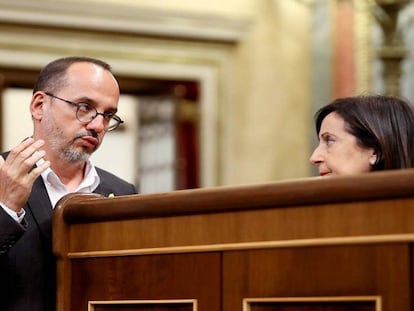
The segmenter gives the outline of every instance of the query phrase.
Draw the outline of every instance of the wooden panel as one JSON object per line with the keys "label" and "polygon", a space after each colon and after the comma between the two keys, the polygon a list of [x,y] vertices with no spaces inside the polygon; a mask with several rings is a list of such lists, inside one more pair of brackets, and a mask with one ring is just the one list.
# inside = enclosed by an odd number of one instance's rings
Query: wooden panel
{"label": "wooden panel", "polygon": [[[60,202],[55,210],[55,240],[71,240],[70,244],[55,243],[55,252],[63,254],[70,252],[105,251],[121,249],[135,249],[233,243],[338,237],[413,233],[411,221],[414,217],[414,187],[414,170],[403,170],[334,178],[318,178],[245,186],[186,190],[144,195],[135,195],[112,198],[82,197],[68,197]],[[63,230],[66,225],[70,226],[71,230]],[[59,236],[68,233],[69,237]],[[59,207],[65,203],[64,210]],[[62,249],[63,245],[69,249]]]}
{"label": "wooden panel", "polygon": [[243,304],[243,311],[319,311],[368,311],[382,311],[382,301],[380,296],[332,296],[328,297],[320,296],[318,297],[293,297],[271,298],[252,298],[244,299]]}
{"label": "wooden panel", "polygon": [[97,306],[90,310],[91,311],[191,311],[194,309],[190,306],[176,305],[175,304],[171,305],[165,305],[161,306],[155,305],[139,305],[141,304],[130,306],[129,306],[121,304],[119,305],[111,305]]}
{"label": "wooden panel", "polygon": [[[313,205],[315,206],[297,206],[292,208],[257,209],[220,213],[212,213],[178,216],[131,219],[106,222],[102,221],[83,223],[76,223],[71,225],[70,238],[71,242],[69,252],[83,252],[100,250],[137,249],[215,244],[263,241],[278,241],[298,239],[310,239],[334,237],[345,237],[388,234],[400,234],[413,232],[412,218],[414,220],[414,199],[395,199],[390,205],[388,201],[377,201]],[[118,204],[122,204],[121,200],[114,200]],[[107,208],[98,204],[97,208]],[[111,198],[97,201],[110,201]],[[137,202],[137,208],[141,207]]]}
{"label": "wooden panel", "polygon": [[[185,215],[204,214],[222,212],[233,212],[239,210],[245,210],[297,206],[307,206],[348,202],[361,202],[379,200],[389,200],[397,198],[414,197],[414,190],[411,186],[414,182],[414,169],[374,172],[367,174],[354,175],[331,178],[309,178],[279,182],[240,186],[232,186],[184,190],[153,194],[124,196],[115,198],[117,205],[110,199],[97,199],[92,202],[83,198],[70,200],[63,200],[59,203],[73,207],[65,209],[63,217],[67,223],[77,223],[110,220],[156,217],[169,217],[175,215]],[[77,196],[76,194],[68,197]]]}
{"label": "wooden panel", "polygon": [[374,302],[352,302],[346,301],[348,302],[294,302],[290,303],[286,302],[264,304],[262,303],[255,303],[251,305],[250,309],[245,311],[381,311],[376,308]]}
{"label": "wooden panel", "polygon": [[159,300],[149,301],[146,300],[142,301],[121,301],[99,302],[90,302],[88,311],[197,311],[197,300],[186,302],[182,300],[177,301],[165,300]]}
{"label": "wooden panel", "polygon": [[[71,310],[87,310],[88,301],[135,300],[141,300],[190,299],[197,300],[200,311],[220,310],[220,287],[221,270],[219,253],[205,253],[203,254],[163,255],[143,256],[135,256],[99,258],[75,259],[71,261],[72,278],[71,285]],[[156,307],[171,310],[176,310],[177,306],[175,303],[167,304],[161,301]],[[179,310],[188,310],[189,305],[181,306]],[[151,305],[147,304],[144,310],[151,309]],[[106,310],[109,306],[105,306]]]}
{"label": "wooden panel", "polygon": [[[245,302],[250,299],[249,311],[306,311],[310,310],[337,311],[344,309],[363,311],[413,311],[414,249],[414,170],[403,170],[334,178],[318,178],[247,186],[186,190],[164,193],[104,198],[91,195],[70,195],[60,201],[54,211],[53,227],[54,251],[58,260],[58,311],[86,310],[89,301],[109,302],[93,306],[102,310],[117,308],[145,308],[162,310],[190,306],[165,305],[161,306],[110,304],[115,301],[186,299],[197,301],[197,311],[241,311]],[[371,301],[307,302],[277,302],[273,300],[288,297],[379,297],[383,310]]]}
{"label": "wooden panel", "polygon": [[[380,245],[320,247],[226,252],[223,258],[223,311],[242,310],[242,300],[251,297],[259,298],[270,297],[318,297],[341,296],[368,296],[373,295],[382,297],[384,310],[410,311],[410,253],[408,245]],[[302,310],[310,310],[308,307]]]}
{"label": "wooden panel", "polygon": [[364,302],[320,302],[322,303],[312,302],[308,303],[302,302],[296,302],[294,303],[283,303],[271,304],[266,306],[258,305],[259,306],[253,305],[248,311],[381,311],[376,309],[374,303]]}

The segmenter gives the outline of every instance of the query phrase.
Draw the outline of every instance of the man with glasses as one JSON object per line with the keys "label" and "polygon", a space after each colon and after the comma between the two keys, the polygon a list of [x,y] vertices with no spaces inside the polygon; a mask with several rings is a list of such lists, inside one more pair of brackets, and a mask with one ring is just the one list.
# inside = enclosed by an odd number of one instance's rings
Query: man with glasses
{"label": "man with glasses", "polygon": [[56,60],[50,63],[42,70],[34,87],[30,108],[34,128],[33,135],[0,157],[0,310],[36,311],[55,310],[55,262],[52,252],[52,211],[57,201],[65,195],[72,192],[89,193],[94,192],[105,196],[135,194],[136,190],[133,185],[93,165],[89,159],[90,155],[98,149],[106,133],[117,128],[123,121],[116,114],[120,93],[118,84],[109,65],[100,60],[86,57],[69,57]]}

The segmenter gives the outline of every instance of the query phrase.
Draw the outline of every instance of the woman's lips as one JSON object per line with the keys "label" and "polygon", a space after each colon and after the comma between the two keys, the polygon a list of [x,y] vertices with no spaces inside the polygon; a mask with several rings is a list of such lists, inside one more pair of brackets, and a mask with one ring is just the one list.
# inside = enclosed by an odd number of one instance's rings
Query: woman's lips
{"label": "woman's lips", "polygon": [[320,176],[325,176],[329,174],[331,172],[320,172]]}

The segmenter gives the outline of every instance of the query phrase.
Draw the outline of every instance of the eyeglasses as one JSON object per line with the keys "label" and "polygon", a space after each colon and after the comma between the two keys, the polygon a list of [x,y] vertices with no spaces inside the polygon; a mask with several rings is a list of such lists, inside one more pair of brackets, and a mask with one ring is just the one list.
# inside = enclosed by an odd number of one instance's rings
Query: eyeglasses
{"label": "eyeglasses", "polygon": [[45,94],[53,98],[60,100],[69,104],[76,107],[76,116],[78,120],[82,123],[86,124],[90,122],[95,119],[98,115],[102,115],[104,121],[105,131],[112,131],[118,128],[120,124],[124,123],[121,118],[113,113],[109,112],[101,113],[97,111],[95,107],[89,104],[85,103],[76,103],[59,97],[52,94],[46,91]]}

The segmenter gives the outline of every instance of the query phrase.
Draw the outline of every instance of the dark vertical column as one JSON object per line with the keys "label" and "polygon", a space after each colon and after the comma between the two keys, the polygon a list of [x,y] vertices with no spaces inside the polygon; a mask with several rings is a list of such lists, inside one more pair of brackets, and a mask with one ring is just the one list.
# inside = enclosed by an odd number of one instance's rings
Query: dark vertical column
{"label": "dark vertical column", "polygon": [[3,121],[3,92],[5,89],[5,77],[4,75],[0,73],[0,151],[3,151],[4,146],[3,145],[4,122]]}
{"label": "dark vertical column", "polygon": [[378,17],[378,21],[382,29],[384,37],[383,43],[378,52],[380,58],[383,64],[384,92],[389,95],[400,95],[400,91],[401,63],[406,54],[406,50],[402,42],[400,33],[397,28],[397,22],[400,11],[409,1],[407,0],[376,0],[377,5],[379,6],[384,14]]}
{"label": "dark vertical column", "polygon": [[352,1],[337,1],[334,8],[334,33],[333,37],[334,59],[334,66],[333,70],[334,78],[334,85],[333,96],[334,98],[351,96],[355,95],[356,89],[355,58],[355,47],[354,42],[355,38],[354,31],[354,10]]}

